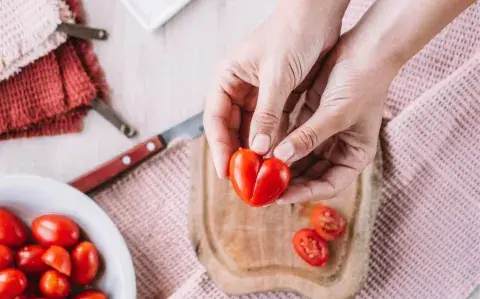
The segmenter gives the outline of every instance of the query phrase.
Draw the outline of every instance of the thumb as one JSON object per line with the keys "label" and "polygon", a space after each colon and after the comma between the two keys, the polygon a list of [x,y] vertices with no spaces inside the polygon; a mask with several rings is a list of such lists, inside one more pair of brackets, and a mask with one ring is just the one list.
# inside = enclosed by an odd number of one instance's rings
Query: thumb
{"label": "thumb", "polygon": [[312,117],[286,137],[274,150],[274,156],[279,159],[285,162],[292,163],[306,156],[328,139],[334,135],[345,130],[349,127],[348,119],[344,113],[341,113],[342,109],[339,107],[320,107],[313,115]]}
{"label": "thumb", "polygon": [[[335,105],[326,105],[322,107],[319,103],[327,97],[337,97],[341,95],[337,92],[336,80],[329,80],[336,62],[334,54],[327,58],[323,67],[310,90],[308,91],[305,105],[308,107],[307,111],[303,116],[307,116],[313,111],[313,115],[302,125],[288,135],[275,149],[273,153],[275,157],[285,162],[292,163],[306,156],[319,146],[330,137],[348,128],[347,118],[343,111],[342,107]],[[338,102],[333,99],[330,99],[330,103]],[[326,92],[328,89],[336,92]]]}
{"label": "thumb", "polygon": [[265,155],[269,152],[276,135],[287,99],[292,90],[289,83],[281,78],[272,78],[270,76],[260,81],[259,93],[256,107],[251,120],[249,138],[250,149],[261,155]]}

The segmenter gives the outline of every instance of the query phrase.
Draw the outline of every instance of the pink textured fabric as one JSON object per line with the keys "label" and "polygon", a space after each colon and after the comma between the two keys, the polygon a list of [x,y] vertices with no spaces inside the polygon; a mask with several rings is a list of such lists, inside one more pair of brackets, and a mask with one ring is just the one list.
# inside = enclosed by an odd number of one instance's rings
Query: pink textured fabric
{"label": "pink textured fabric", "polygon": [[[390,90],[381,136],[384,158],[384,183],[382,187],[382,202],[374,228],[369,276],[364,287],[357,295],[357,299],[465,299],[480,281],[480,53],[475,52],[480,36],[480,3],[476,3],[440,34],[420,53],[406,65],[394,82]],[[182,143],[145,163],[107,188],[95,194],[94,198],[115,221],[124,235],[132,252],[137,273],[139,298],[164,298],[187,299],[209,298],[292,299],[300,297],[287,293],[268,293],[237,297],[227,296],[210,280],[196,259],[188,238],[187,224],[189,168],[189,149],[187,144]],[[354,23],[371,2],[353,0],[345,19],[346,27]]]}
{"label": "pink textured fabric", "polygon": [[[480,50],[480,4],[478,1],[466,10],[449,25],[437,35],[434,39],[406,64],[395,79],[390,88],[384,116],[389,119],[393,118],[397,115],[407,106],[414,101],[429,89],[449,75],[468,60],[475,52]],[[354,26],[364,13],[375,0],[352,0],[345,14],[343,25],[343,32]]]}

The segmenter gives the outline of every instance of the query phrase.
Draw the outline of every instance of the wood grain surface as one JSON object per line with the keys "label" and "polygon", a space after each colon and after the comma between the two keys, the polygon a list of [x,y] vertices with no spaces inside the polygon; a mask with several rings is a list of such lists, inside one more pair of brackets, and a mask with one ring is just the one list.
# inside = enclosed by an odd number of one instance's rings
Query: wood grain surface
{"label": "wood grain surface", "polygon": [[[305,204],[281,206],[275,205],[264,208],[251,208],[244,204],[233,191],[228,180],[220,180],[216,177],[206,140],[202,138],[196,141],[194,152],[198,153],[193,159],[192,193],[189,220],[191,240],[200,261],[206,268],[212,279],[228,294],[245,294],[273,290],[290,290],[311,298],[325,298],[334,299],[349,298],[362,286],[368,267],[369,246],[374,216],[378,207],[378,192],[381,179],[380,173],[381,165],[379,157],[365,170],[355,183],[350,186],[338,197],[326,200],[319,198]],[[334,207],[346,218],[349,224],[346,232],[340,239],[329,243],[331,256],[326,266],[319,268],[310,267],[295,255],[291,243],[294,233],[299,229],[310,226],[308,217],[311,211],[318,202]]]}

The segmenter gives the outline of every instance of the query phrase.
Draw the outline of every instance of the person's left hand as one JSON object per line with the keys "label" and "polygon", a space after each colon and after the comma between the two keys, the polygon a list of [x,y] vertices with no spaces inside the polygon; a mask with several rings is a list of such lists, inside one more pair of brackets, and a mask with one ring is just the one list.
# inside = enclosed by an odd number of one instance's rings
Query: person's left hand
{"label": "person's left hand", "polygon": [[314,198],[328,199],[335,196],[353,182],[359,174],[374,158],[377,148],[378,136],[382,118],[384,100],[387,94],[388,88],[398,69],[398,65],[381,60],[370,51],[362,52],[361,47],[356,47],[347,35],[340,40],[329,55],[323,68],[307,95],[305,103],[299,115],[297,128],[278,145],[273,152],[276,157],[291,164],[293,179],[290,186],[277,202],[279,204],[295,203]]}

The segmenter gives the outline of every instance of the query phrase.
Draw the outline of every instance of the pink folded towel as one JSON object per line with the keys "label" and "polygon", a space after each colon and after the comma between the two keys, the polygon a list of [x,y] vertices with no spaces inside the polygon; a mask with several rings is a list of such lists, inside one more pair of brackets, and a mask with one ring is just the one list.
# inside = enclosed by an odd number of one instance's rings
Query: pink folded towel
{"label": "pink folded towel", "polygon": [[64,33],[54,31],[62,21],[73,21],[72,15],[67,6],[62,0],[1,0],[0,5],[0,81],[4,80],[19,72],[24,67],[53,50],[66,41],[67,37]]}

